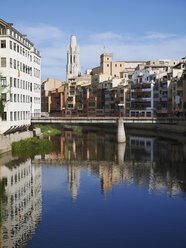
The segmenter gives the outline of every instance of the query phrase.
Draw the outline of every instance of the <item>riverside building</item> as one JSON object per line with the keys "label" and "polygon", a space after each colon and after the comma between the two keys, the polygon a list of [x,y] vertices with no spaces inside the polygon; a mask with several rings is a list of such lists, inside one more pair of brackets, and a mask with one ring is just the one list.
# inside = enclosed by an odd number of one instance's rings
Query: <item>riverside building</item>
{"label": "riverside building", "polygon": [[14,27],[12,23],[8,23],[0,19],[0,68],[1,80],[0,85],[1,87],[0,92],[0,96],[3,101],[5,106],[3,115],[0,118],[0,134],[10,131],[19,130],[26,127],[30,125],[31,120],[31,116],[40,116],[41,110],[41,92],[40,88],[41,82],[41,59],[39,51],[35,49],[34,44],[28,40],[26,35],[22,34],[17,30]]}

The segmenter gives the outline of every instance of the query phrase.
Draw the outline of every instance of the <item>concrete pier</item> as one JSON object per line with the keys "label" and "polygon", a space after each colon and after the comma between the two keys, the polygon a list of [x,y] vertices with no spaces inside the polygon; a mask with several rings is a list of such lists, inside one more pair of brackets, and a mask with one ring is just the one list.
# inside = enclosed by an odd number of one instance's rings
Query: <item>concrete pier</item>
{"label": "concrete pier", "polygon": [[118,164],[121,165],[124,163],[125,153],[126,147],[126,143],[122,142],[124,143],[118,143]]}
{"label": "concrete pier", "polygon": [[125,128],[124,125],[123,120],[124,119],[120,118],[118,120],[118,143],[122,143],[126,142]]}

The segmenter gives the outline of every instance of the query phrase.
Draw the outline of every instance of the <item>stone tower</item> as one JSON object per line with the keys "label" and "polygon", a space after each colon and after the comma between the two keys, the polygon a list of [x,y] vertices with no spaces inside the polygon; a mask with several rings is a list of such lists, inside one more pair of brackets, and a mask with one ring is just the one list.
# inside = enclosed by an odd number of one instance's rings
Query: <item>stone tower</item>
{"label": "stone tower", "polygon": [[80,55],[79,46],[77,44],[76,40],[76,36],[74,35],[72,35],[70,40],[70,44],[67,49],[67,60],[66,73],[66,77],[67,83],[69,78],[80,75],[81,71],[80,64]]}

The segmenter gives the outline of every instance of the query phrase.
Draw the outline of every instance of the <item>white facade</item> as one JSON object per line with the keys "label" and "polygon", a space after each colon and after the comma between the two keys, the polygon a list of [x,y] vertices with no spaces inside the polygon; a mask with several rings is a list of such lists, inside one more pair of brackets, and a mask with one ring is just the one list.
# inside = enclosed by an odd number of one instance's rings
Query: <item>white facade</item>
{"label": "white facade", "polygon": [[41,60],[39,52],[34,48],[34,44],[27,39],[25,35],[21,34],[16,30],[14,29],[12,24],[9,24],[0,19],[0,63],[1,83],[0,81],[1,89],[0,94],[1,98],[5,99],[5,107],[3,116],[0,119],[0,133],[3,133],[10,129],[20,128],[21,127],[30,125],[32,115],[39,116],[41,111],[41,92],[40,88],[41,82],[41,64],[40,66]]}
{"label": "white facade", "polygon": [[147,117],[153,117],[154,115],[154,99],[153,92],[155,81],[155,79],[156,75],[152,74],[150,70],[142,69],[144,70],[136,70],[133,75],[133,84],[131,87],[131,97],[130,95],[131,107],[129,113],[132,117],[136,116],[136,117],[140,116]]}
{"label": "white facade", "polygon": [[80,55],[79,46],[77,44],[76,40],[76,36],[72,35],[71,37],[70,44],[68,47],[67,52],[67,58],[66,75],[66,79],[68,83],[68,79],[73,77],[75,76],[79,76],[81,74],[80,61]]}

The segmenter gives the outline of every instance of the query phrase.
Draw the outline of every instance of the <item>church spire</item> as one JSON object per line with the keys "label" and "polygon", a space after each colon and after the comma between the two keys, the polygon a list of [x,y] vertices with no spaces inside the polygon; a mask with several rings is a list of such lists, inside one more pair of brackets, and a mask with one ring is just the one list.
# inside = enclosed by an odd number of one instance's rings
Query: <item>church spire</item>
{"label": "church spire", "polygon": [[70,40],[70,44],[67,49],[67,58],[66,75],[66,79],[68,83],[68,79],[72,77],[77,76],[81,73],[80,64],[80,57],[79,46],[77,44],[76,40],[76,36],[74,35],[72,35]]}

